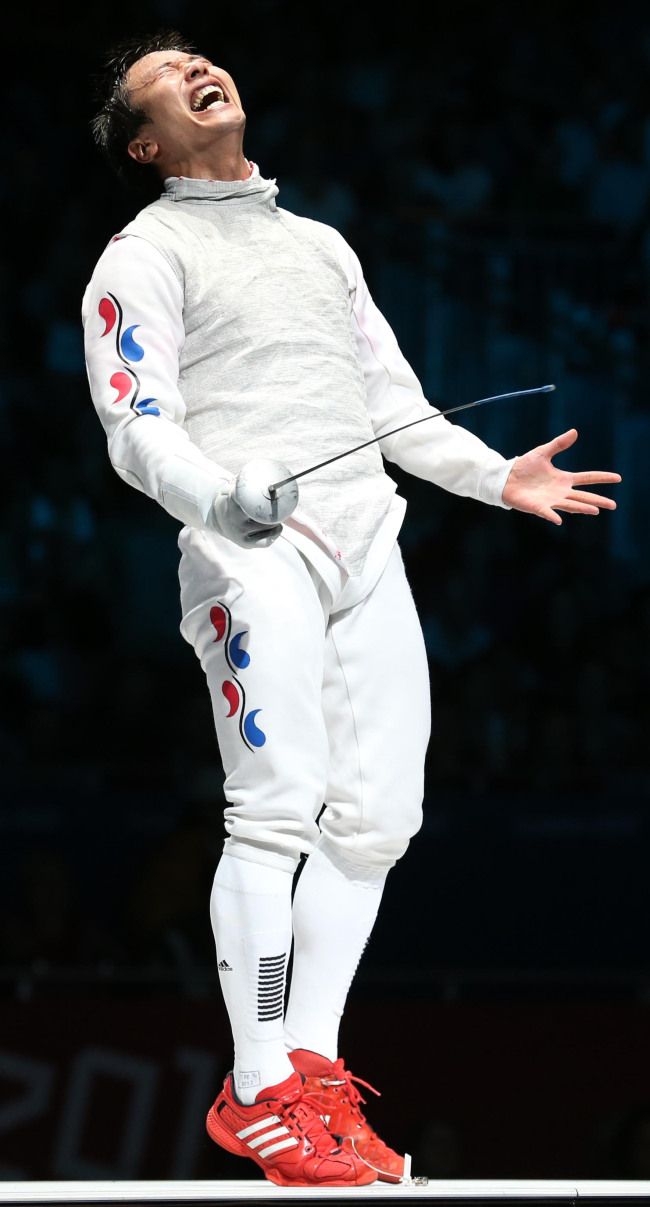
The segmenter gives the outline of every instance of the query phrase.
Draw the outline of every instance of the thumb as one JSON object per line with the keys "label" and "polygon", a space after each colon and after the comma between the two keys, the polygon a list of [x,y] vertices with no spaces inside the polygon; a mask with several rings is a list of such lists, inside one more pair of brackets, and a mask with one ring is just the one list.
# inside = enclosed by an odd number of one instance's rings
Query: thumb
{"label": "thumb", "polygon": [[575,443],[578,437],[578,431],[574,428],[556,437],[545,445],[542,446],[544,453],[550,458],[567,449]]}

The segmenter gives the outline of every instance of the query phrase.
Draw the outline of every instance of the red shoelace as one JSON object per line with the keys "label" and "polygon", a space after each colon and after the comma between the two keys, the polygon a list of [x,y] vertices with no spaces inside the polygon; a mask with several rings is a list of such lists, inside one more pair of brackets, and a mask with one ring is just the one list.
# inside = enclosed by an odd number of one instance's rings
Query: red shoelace
{"label": "red shoelace", "polygon": [[384,1154],[392,1151],[370,1126],[361,1110],[360,1104],[367,1102],[356,1085],[361,1085],[378,1097],[382,1095],[371,1084],[358,1077],[354,1076],[350,1071],[345,1069],[343,1058],[338,1058],[333,1064],[332,1073],[326,1077],[320,1079],[324,1087],[343,1087],[341,1096],[347,1098],[353,1113],[360,1123],[369,1127],[371,1134],[366,1142],[368,1145],[367,1154],[375,1159],[381,1159]]}
{"label": "red shoelace", "polygon": [[335,1086],[340,1085],[345,1087],[343,1093],[348,1099],[351,1106],[362,1122],[366,1122],[365,1117],[361,1111],[359,1104],[367,1102],[355,1084],[355,1082],[367,1089],[377,1096],[382,1094],[364,1080],[351,1074],[349,1070],[345,1070],[343,1058],[339,1058],[333,1063],[332,1074],[321,1079],[324,1086]]}
{"label": "red shoelace", "polygon": [[276,1112],[285,1123],[283,1116],[287,1116],[307,1138],[319,1157],[325,1157],[341,1151],[340,1147],[327,1128],[316,1108],[310,1101],[308,1096],[304,1092],[289,1102],[278,1101]]}

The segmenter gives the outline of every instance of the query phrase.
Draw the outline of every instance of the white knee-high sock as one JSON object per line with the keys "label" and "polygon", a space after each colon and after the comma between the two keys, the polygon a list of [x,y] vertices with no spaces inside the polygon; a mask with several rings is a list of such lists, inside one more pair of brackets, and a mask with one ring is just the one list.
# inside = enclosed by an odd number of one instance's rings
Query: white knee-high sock
{"label": "white knee-high sock", "polygon": [[285,1024],[285,1040],[288,1051],[300,1048],[316,1052],[334,1061],[337,1057],[339,1025],[349,988],[376,918],[388,869],[356,865],[332,851],[330,845],[321,843],[307,859],[295,892],[293,908],[294,949],[292,978]]}
{"label": "white knee-high sock", "polygon": [[260,1090],[284,1081],[293,1071],[285,1048],[283,1021],[286,971],[291,945],[291,895],[293,876],[290,872],[224,854],[219,863],[211,896],[210,911],[216,945],[220,982],[231,1024],[235,1048],[234,1080],[237,1096],[246,1105],[253,1103]]}

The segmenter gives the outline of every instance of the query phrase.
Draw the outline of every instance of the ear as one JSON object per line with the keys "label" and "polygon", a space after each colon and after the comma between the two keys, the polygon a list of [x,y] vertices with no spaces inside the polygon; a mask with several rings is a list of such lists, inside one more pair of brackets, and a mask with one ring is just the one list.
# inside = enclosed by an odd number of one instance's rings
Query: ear
{"label": "ear", "polygon": [[128,153],[137,163],[149,164],[156,158],[159,149],[157,143],[145,137],[140,136],[132,140],[128,145]]}

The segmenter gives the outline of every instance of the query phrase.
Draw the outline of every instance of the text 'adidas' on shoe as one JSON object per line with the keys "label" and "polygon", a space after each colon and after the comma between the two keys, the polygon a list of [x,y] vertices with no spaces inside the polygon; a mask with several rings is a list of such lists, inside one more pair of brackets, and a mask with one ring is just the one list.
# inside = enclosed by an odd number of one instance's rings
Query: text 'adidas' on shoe
{"label": "text 'adidas' on shoe", "polygon": [[386,1145],[376,1134],[362,1112],[360,1104],[365,1102],[355,1082],[378,1094],[369,1084],[354,1076],[346,1069],[342,1057],[333,1062],[310,1051],[300,1049],[288,1054],[295,1069],[306,1077],[305,1093],[324,1119],[331,1132],[342,1137],[344,1147],[367,1162],[382,1181],[399,1182],[405,1172],[405,1159]]}
{"label": "text 'adidas' on shoe", "polygon": [[368,1184],[376,1180],[376,1173],[362,1160],[340,1146],[339,1138],[330,1133],[316,1107],[306,1098],[303,1078],[296,1072],[279,1085],[262,1090],[253,1105],[245,1106],[238,1102],[234,1094],[231,1075],[227,1077],[222,1090],[208,1114],[206,1124],[208,1133],[214,1141],[232,1153],[253,1159],[262,1169],[267,1179],[281,1186],[348,1186]]}

